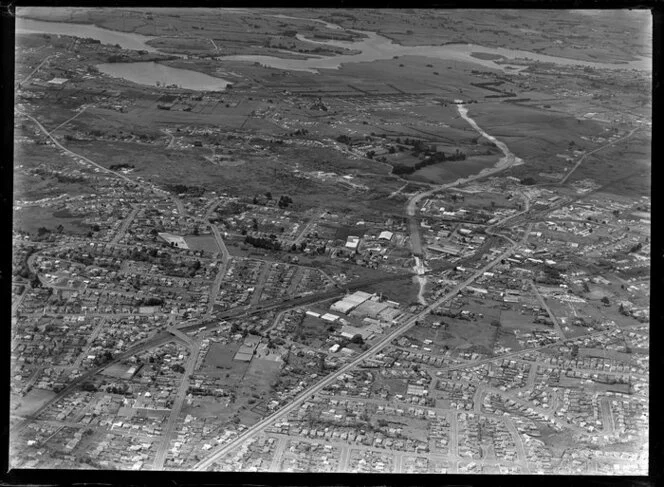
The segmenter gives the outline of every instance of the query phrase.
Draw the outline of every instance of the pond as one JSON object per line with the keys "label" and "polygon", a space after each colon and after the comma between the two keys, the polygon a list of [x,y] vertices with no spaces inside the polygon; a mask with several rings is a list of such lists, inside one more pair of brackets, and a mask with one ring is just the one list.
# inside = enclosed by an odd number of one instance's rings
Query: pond
{"label": "pond", "polygon": [[100,72],[111,76],[120,78],[140,84],[154,86],[170,86],[174,85],[181,88],[199,91],[220,91],[225,89],[229,82],[223,79],[214,77],[200,72],[185,69],[175,68],[154,62],[135,62],[133,63],[105,63],[96,65]]}

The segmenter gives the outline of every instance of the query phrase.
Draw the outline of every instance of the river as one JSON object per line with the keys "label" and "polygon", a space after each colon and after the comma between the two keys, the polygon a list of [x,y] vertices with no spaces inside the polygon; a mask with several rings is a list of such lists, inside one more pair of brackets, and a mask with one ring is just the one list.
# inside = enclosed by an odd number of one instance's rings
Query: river
{"label": "river", "polygon": [[[497,64],[491,57],[499,57],[504,60],[527,59],[547,63],[609,69],[650,69],[650,60],[644,58],[626,63],[598,63],[545,55],[527,51],[469,44],[448,44],[440,46],[429,45],[419,46],[402,46],[385,37],[373,32],[352,30],[367,37],[353,41],[341,41],[337,40],[317,41],[298,34],[297,39],[314,44],[339,47],[352,50],[356,54],[346,54],[331,56],[316,56],[307,58],[285,59],[273,56],[253,55],[242,55],[222,56],[220,60],[255,62],[278,69],[317,73],[319,69],[337,69],[345,63],[360,63],[391,59],[397,56],[421,56],[438,59],[465,62],[492,68],[508,69],[507,65]],[[16,28],[17,33],[47,33],[91,38],[99,40],[105,44],[117,44],[126,49],[154,52],[162,52],[147,43],[154,37],[105,29],[92,25],[41,21],[17,17]],[[115,63],[116,68],[105,67],[106,73],[134,81],[139,78],[146,84],[154,86],[158,80],[169,85],[174,84],[191,89],[209,84],[211,77],[199,78],[200,73],[189,70],[179,70],[178,72],[160,71],[152,67],[141,67],[142,74],[133,74],[120,63]],[[309,19],[279,15],[268,15],[276,18],[307,20],[318,23],[323,23],[328,29],[340,30],[340,26],[317,19]],[[183,72],[189,72],[190,83]],[[229,84],[224,80],[220,80],[219,84]],[[126,63],[128,67],[137,63]]]}
{"label": "river", "polygon": [[490,59],[482,59],[471,55],[475,53],[490,54],[498,59],[511,60],[522,59],[568,66],[577,66],[604,69],[636,69],[645,70],[650,69],[650,59],[641,59],[624,63],[599,63],[547,55],[521,50],[481,46],[470,44],[448,44],[440,46],[403,46],[373,32],[355,31],[367,35],[364,39],[353,41],[339,41],[335,40],[319,41],[297,35],[298,40],[316,44],[345,48],[362,52],[358,54],[347,54],[323,57],[318,56],[304,59],[285,59],[272,56],[258,55],[243,55],[223,56],[221,60],[256,62],[269,67],[287,70],[313,72],[323,69],[336,69],[347,63],[357,63],[391,59],[397,56],[422,56],[436,59],[471,63],[491,68],[505,69],[509,66],[499,64]]}
{"label": "river", "polygon": [[406,204],[406,213],[408,217],[412,251],[415,256],[415,263],[413,269],[416,274],[415,281],[419,285],[418,300],[421,304],[426,304],[424,293],[428,280],[425,274],[427,270],[425,261],[426,251],[422,242],[420,226],[417,217],[417,205],[422,199],[430,196],[436,192],[470,182],[476,179],[493,174],[513,166],[523,164],[523,160],[514,155],[505,144],[483,130],[468,114],[468,110],[461,101],[456,100],[457,109],[461,117],[468,123],[480,134],[492,142],[503,152],[504,156],[492,167],[484,169],[478,173],[467,177],[460,178],[453,182],[440,185],[429,190],[417,193],[410,197]]}
{"label": "river", "polygon": [[99,40],[102,44],[119,45],[124,49],[133,50],[144,50],[150,52],[160,52],[155,48],[150,46],[146,43],[154,37],[139,34],[123,32],[106,29],[89,24],[79,24],[43,21],[24,18],[16,16],[16,33],[42,33],[58,35],[66,35]]}

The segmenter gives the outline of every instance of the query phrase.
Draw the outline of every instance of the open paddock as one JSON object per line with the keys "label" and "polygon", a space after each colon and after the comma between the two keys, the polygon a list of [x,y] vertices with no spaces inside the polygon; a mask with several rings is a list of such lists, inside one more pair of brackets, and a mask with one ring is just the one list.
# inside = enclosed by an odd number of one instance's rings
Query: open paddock
{"label": "open paddock", "polygon": [[530,311],[526,311],[525,314],[521,314],[518,310],[502,310],[500,316],[500,322],[502,327],[506,330],[518,330],[525,332],[551,330],[551,327],[546,325],[533,322],[536,317]]}
{"label": "open paddock", "polygon": [[427,326],[416,326],[409,331],[405,336],[410,339],[413,339],[422,345],[424,340],[427,339],[434,341],[431,345],[423,345],[432,349],[432,353],[438,353],[444,349],[455,350],[463,350],[471,347],[484,353],[491,354],[496,333],[496,327],[491,326],[488,322],[478,321],[468,321],[445,317],[434,317],[437,321],[441,321],[447,325],[434,328]]}
{"label": "open paddock", "polygon": [[499,161],[499,156],[472,156],[462,161],[447,161],[425,167],[416,171],[407,177],[414,180],[438,184],[443,184],[452,182],[460,178],[467,177],[478,173],[487,168],[493,167]]}
{"label": "open paddock", "polygon": [[186,243],[191,250],[201,250],[207,254],[213,254],[220,251],[220,250],[213,235],[187,235],[185,238]]}
{"label": "open paddock", "polygon": [[28,416],[32,414],[40,408],[44,404],[57,395],[52,391],[36,388],[32,388],[25,396],[21,397],[15,394],[11,394],[11,414],[18,416]]}
{"label": "open paddock", "polygon": [[57,229],[61,224],[65,233],[71,233],[79,235],[85,235],[91,230],[91,226],[82,223],[83,217],[64,217],[55,215],[58,211],[50,208],[34,206],[30,206],[15,210],[13,216],[14,220],[13,224],[15,229],[33,234],[37,232],[39,228],[43,227],[53,232],[57,232]]}

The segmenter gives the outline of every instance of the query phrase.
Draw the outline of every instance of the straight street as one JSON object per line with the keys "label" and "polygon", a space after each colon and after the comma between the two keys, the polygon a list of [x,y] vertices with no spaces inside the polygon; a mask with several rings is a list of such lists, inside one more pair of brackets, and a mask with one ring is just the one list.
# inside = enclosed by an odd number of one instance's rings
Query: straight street
{"label": "straight street", "polygon": [[637,131],[640,129],[638,127],[631,130],[629,134],[621,138],[615,140],[606,144],[587,153],[582,155],[573,168],[563,177],[558,184],[561,185],[565,184],[569,178],[578,168],[585,159],[589,156],[599,151],[628,139]]}
{"label": "straight street", "polygon": [[[299,407],[309,398],[335,382],[338,377],[348,372],[365,360],[371,357],[387,346],[395,339],[408,331],[433,310],[455,297],[460,291],[473,282],[485,272],[513,253],[518,245],[509,248],[492,261],[479,270],[444,296],[430,305],[388,334],[366,351],[358,355],[356,359],[329,375],[319,382],[300,393],[291,403],[260,421],[248,429],[236,439],[212,453],[205,459],[194,465],[193,470],[205,470],[223,456],[247,440],[263,431],[269,424],[286,416],[293,410]],[[521,244],[528,238],[528,230],[522,239]]]}
{"label": "straight street", "polygon": [[133,208],[127,217],[123,221],[115,236],[113,238],[110,243],[113,244],[118,244],[122,239],[138,212],[139,212],[140,208],[132,204]]}
{"label": "straight street", "polygon": [[38,126],[38,127],[46,136],[50,138],[54,145],[69,155],[76,157],[90,164],[105,173],[111,174],[124,180],[133,185],[137,184],[135,181],[121,174],[106,168],[83,156],[68,149],[62,145],[58,140],[54,138],[38,120],[19,109],[16,109],[19,113],[29,119]]}
{"label": "straight street", "polygon": [[318,221],[328,210],[324,210],[317,215],[312,216],[311,218],[304,227],[296,238],[294,240],[292,244],[299,245],[305,237],[310,231],[311,229]]}
{"label": "straight street", "polygon": [[173,435],[185,401],[190,382],[190,377],[193,373],[200,351],[200,345],[195,342],[190,342],[190,352],[180,384],[166,425],[163,433],[161,443],[157,451],[152,468],[154,470],[163,470],[164,464]]}
{"label": "straight street", "polygon": [[219,248],[222,253],[222,257],[225,262],[231,258],[230,254],[223,240],[220,232],[218,228],[215,224],[208,222],[208,225],[214,235],[215,240],[217,243]]}
{"label": "straight street", "polygon": [[87,107],[88,106],[83,106],[76,114],[64,122],[60,124],[55,128],[50,131],[50,134],[52,134],[59,129],[79,116],[86,111]]}
{"label": "straight street", "polygon": [[566,338],[560,324],[543,297],[540,293],[538,287],[534,281],[530,281],[530,284],[542,307],[546,310],[549,317],[552,321],[556,332],[560,338],[564,340]]}
{"label": "straight street", "polygon": [[21,81],[19,82],[19,86],[23,85],[38,71],[43,67],[43,65],[47,63],[51,58],[55,57],[55,55],[51,55],[47,57],[36,67]]}

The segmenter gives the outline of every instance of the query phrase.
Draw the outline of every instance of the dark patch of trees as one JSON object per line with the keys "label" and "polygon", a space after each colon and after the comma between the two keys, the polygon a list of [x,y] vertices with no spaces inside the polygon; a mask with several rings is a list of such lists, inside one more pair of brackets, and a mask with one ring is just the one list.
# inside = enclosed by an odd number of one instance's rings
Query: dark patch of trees
{"label": "dark patch of trees", "polygon": [[356,334],[350,339],[350,343],[352,343],[360,345],[364,344],[364,340],[361,334]]}
{"label": "dark patch of trees", "polygon": [[183,194],[181,193],[189,194],[193,196],[201,196],[205,193],[205,189],[201,187],[195,186],[189,186],[182,184],[174,184],[169,186],[168,184],[167,189],[177,194]]}
{"label": "dark patch of trees", "polygon": [[128,169],[132,169],[136,167],[132,164],[125,163],[122,163],[118,164],[114,164],[110,166],[109,167],[110,170],[115,171],[113,170]]}
{"label": "dark patch of trees", "polygon": [[162,298],[152,297],[148,298],[144,298],[140,300],[137,304],[137,306],[159,306],[163,304],[164,302]]}
{"label": "dark patch of trees", "polygon": [[278,202],[278,207],[284,209],[282,208],[286,208],[293,203],[293,202],[292,198],[286,195],[282,196],[281,196]]}
{"label": "dark patch of trees", "polygon": [[642,248],[642,243],[640,242],[630,248],[629,252],[632,253],[634,253],[640,251]]}
{"label": "dark patch of trees", "polygon": [[397,175],[406,174],[411,174],[424,167],[447,161],[466,160],[466,154],[457,150],[455,154],[447,155],[443,152],[438,152],[418,163],[412,166],[401,165],[399,164],[393,166],[392,173]]}
{"label": "dark patch of trees", "polygon": [[245,242],[255,247],[260,248],[271,250],[281,250],[281,243],[274,238],[255,237],[248,235],[245,238]]}

